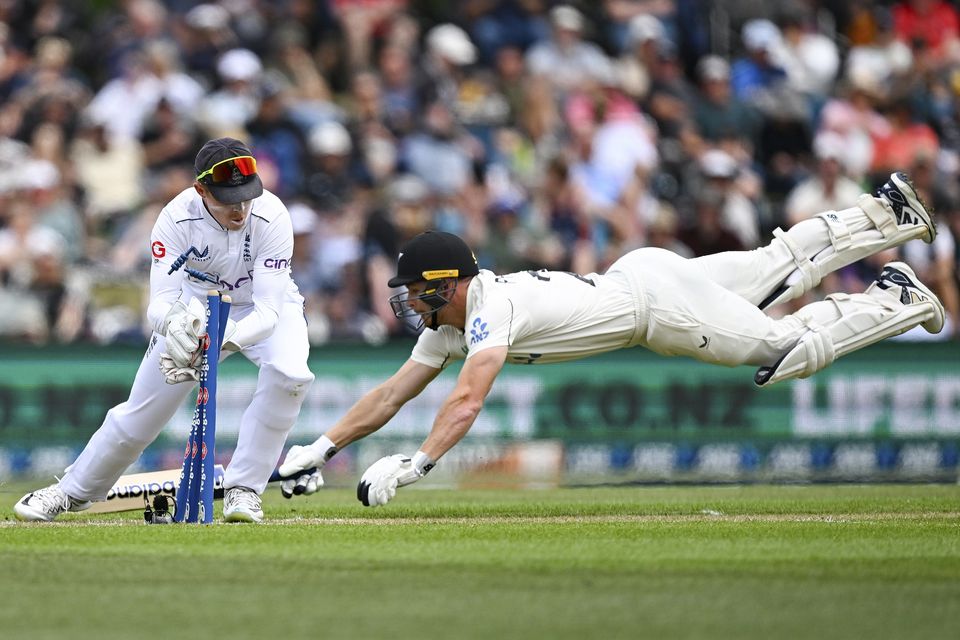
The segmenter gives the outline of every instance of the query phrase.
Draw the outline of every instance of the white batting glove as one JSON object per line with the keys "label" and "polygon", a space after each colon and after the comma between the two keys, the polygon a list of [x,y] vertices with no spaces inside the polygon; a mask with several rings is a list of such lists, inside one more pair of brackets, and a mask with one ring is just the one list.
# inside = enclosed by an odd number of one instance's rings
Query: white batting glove
{"label": "white batting glove", "polygon": [[202,351],[200,341],[206,334],[206,306],[196,298],[191,298],[187,306],[179,301],[173,304],[164,321],[166,342],[166,352],[172,359],[176,366],[180,368],[192,366],[196,364]]}
{"label": "white batting glove", "polygon": [[434,466],[434,461],[421,451],[411,458],[402,454],[396,454],[382,458],[369,467],[362,477],[357,489],[357,498],[366,506],[374,507],[384,505],[395,496],[397,488],[412,484],[427,474]]}
{"label": "white batting glove", "polygon": [[289,449],[285,458],[278,470],[280,476],[286,478],[281,483],[281,490],[284,497],[289,499],[294,495],[308,495],[316,492],[324,483],[321,470],[328,460],[332,458],[338,451],[337,446],[324,434],[314,442],[306,446],[295,445]]}
{"label": "white batting glove", "polygon": [[172,357],[166,353],[160,355],[159,367],[165,378],[167,384],[177,384],[183,382],[195,382],[199,381],[200,375],[199,369],[191,366],[183,367],[177,366]]}
{"label": "white batting glove", "polygon": [[[314,493],[325,484],[320,470],[327,460],[322,455],[318,456],[312,445],[304,446],[294,445],[288,451],[283,463],[278,470],[282,477],[293,476],[281,481],[281,491],[283,496],[288,499],[296,495],[309,495]],[[311,473],[301,473],[312,468],[316,469]]]}

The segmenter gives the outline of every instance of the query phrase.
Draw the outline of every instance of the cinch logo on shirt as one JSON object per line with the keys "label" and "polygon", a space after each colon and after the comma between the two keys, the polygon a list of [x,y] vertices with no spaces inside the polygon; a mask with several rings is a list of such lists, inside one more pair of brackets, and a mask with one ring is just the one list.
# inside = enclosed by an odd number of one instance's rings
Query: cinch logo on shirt
{"label": "cinch logo on shirt", "polygon": [[289,265],[289,260],[283,259],[268,258],[264,260],[264,267],[270,269],[286,269]]}
{"label": "cinch logo on shirt", "polygon": [[478,343],[487,337],[488,337],[489,333],[486,329],[488,323],[483,323],[479,317],[474,320],[470,331],[471,337],[470,344],[474,344]]}
{"label": "cinch logo on shirt", "polygon": [[253,270],[247,270],[247,276],[240,278],[232,284],[222,279],[219,279],[219,274],[217,274],[220,286],[226,288],[231,291],[237,289],[246,284],[252,282],[253,276]]}

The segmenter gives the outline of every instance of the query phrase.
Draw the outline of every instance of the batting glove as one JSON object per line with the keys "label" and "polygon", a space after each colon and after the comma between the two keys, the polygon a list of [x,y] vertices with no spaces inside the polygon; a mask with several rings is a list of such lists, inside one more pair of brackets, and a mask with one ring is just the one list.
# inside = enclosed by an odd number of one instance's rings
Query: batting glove
{"label": "batting glove", "polygon": [[167,384],[177,384],[183,382],[195,382],[199,381],[200,375],[199,369],[191,366],[183,367],[178,367],[170,355],[165,353],[160,355],[159,367],[165,378]]}
{"label": "batting glove", "polygon": [[286,478],[281,483],[281,491],[285,498],[290,498],[294,495],[309,495],[316,492],[324,483],[321,470],[328,460],[336,454],[337,448],[331,440],[325,436],[321,436],[318,440],[311,444],[306,446],[295,445],[290,448],[283,462],[278,470],[280,476]]}
{"label": "batting glove", "polygon": [[382,458],[369,467],[362,477],[357,489],[357,496],[364,506],[370,506],[374,507],[384,505],[395,496],[397,488],[412,484],[427,474],[435,464],[433,460],[422,451],[418,451],[412,459],[402,454],[397,454]]}
{"label": "batting glove", "polygon": [[180,368],[194,366],[199,359],[201,351],[200,340],[206,335],[206,309],[203,303],[196,298],[191,298],[187,306],[179,301],[173,304],[165,319],[166,352],[172,359],[175,365]]}

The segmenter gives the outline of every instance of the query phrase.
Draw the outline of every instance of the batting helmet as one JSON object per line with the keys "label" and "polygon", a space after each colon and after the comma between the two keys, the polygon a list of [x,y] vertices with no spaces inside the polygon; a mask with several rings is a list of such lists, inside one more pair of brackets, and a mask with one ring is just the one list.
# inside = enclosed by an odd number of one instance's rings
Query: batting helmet
{"label": "batting helmet", "polygon": [[[401,318],[420,316],[421,323],[432,329],[436,329],[439,323],[437,312],[452,301],[459,278],[478,275],[479,269],[476,258],[464,241],[455,235],[439,231],[427,231],[415,237],[403,246],[398,258],[397,274],[387,282],[390,287],[409,285],[416,282],[428,282],[427,288],[412,297],[409,291],[392,296],[389,301],[396,316]],[[417,309],[418,302],[427,306],[429,310]]]}
{"label": "batting helmet", "polygon": [[398,287],[422,280],[427,281],[439,279],[473,276],[479,274],[479,268],[474,254],[462,239],[455,235],[440,231],[427,231],[416,236],[403,246],[399,255],[397,267],[397,275],[388,281],[389,287]]}

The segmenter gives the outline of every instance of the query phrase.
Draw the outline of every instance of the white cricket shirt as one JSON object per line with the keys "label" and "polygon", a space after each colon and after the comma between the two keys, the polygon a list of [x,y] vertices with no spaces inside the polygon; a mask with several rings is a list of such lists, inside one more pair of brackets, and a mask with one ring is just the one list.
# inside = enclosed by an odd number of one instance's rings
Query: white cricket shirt
{"label": "white cricket shirt", "polygon": [[585,276],[555,271],[526,271],[503,275],[483,270],[469,284],[466,327],[462,330],[448,325],[421,334],[410,356],[415,362],[442,369],[451,359],[468,358],[486,348],[508,346],[507,362],[526,364],[550,363],[576,359],[628,346],[637,328],[636,306],[631,289],[624,278],[607,275],[589,274]]}
{"label": "white cricket shirt", "polygon": [[[161,212],[151,234],[151,250],[153,258],[150,281],[151,301],[146,314],[153,329],[163,334],[163,321],[173,303],[180,299],[186,302],[192,296],[205,301],[207,290],[216,289],[232,297],[231,317],[239,318],[233,341],[242,347],[257,343],[271,335],[277,324],[283,302],[304,302],[291,276],[291,260],[293,248],[293,235],[289,212],[278,197],[266,190],[255,200],[244,227],[235,231],[224,229],[206,209],[199,194],[191,186],[174,198]],[[219,281],[217,285],[193,278],[182,269],[167,274],[173,262],[191,247],[195,247],[199,255],[191,255],[184,266],[215,275]]]}

